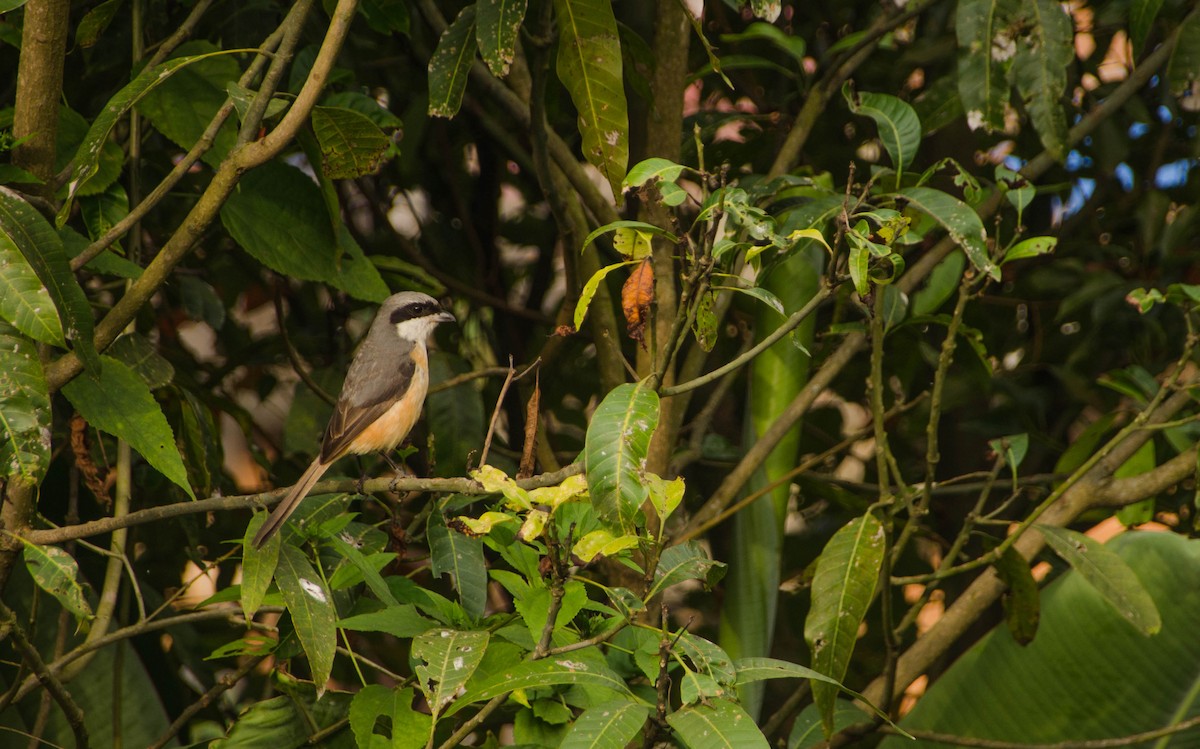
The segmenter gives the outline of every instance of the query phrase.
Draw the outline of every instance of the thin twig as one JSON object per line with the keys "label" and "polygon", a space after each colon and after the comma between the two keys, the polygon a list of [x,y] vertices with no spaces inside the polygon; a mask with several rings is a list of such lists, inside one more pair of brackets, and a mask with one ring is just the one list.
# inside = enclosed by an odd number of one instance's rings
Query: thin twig
{"label": "thin twig", "polygon": [[316,395],[330,406],[336,405],[336,399],[322,388],[311,376],[299,353],[291,342],[287,329],[282,300],[282,284],[276,283],[273,298],[277,324],[285,351],[294,370],[304,384]]}
{"label": "thin twig", "polygon": [[534,361],[519,374],[517,375],[510,356],[510,362],[507,375],[502,386],[496,402],[479,460],[479,465],[485,465],[487,457],[502,408],[504,398],[512,382],[518,381],[531,371],[540,365],[540,358]]}
{"label": "thin twig", "polygon": [[9,628],[10,634],[15,647],[24,662],[33,670],[35,677],[60,706],[74,735],[77,749],[83,749],[89,746],[89,740],[83,713],[63,684],[42,659],[35,645],[29,640],[19,622],[15,613],[0,601],[0,623]]}
{"label": "thin twig", "polygon": [[244,664],[235,671],[227,674],[218,679],[200,698],[185,708],[159,739],[150,745],[149,749],[161,749],[177,734],[181,731],[194,716],[207,707],[222,694],[232,688],[258,666],[263,658],[247,658]]}

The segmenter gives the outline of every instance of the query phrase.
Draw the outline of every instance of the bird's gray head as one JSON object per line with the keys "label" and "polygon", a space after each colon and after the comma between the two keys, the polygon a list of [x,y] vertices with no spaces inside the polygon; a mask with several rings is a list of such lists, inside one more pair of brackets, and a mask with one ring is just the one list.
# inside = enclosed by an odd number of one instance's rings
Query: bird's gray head
{"label": "bird's gray head", "polygon": [[418,292],[407,291],[395,294],[386,299],[377,314],[374,326],[393,329],[401,338],[416,342],[424,342],[439,322],[452,322],[456,319],[448,312],[431,296]]}

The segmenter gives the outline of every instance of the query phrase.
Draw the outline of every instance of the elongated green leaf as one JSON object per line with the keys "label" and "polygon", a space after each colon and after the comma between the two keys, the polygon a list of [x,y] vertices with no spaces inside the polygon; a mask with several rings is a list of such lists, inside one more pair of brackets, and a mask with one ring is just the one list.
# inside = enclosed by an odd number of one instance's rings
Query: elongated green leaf
{"label": "elongated green leaf", "polygon": [[259,549],[251,542],[269,515],[265,512],[258,512],[251,519],[244,534],[242,566],[241,601],[244,614],[248,620],[251,619],[264,600],[278,564],[283,534],[276,533]]}
{"label": "elongated green leaf", "polygon": [[80,621],[93,619],[94,615],[87,601],[78,577],[78,567],[73,557],[65,550],[56,546],[42,546],[22,540],[24,544],[24,559],[27,568],[38,587],[55,597],[58,601]]}
{"label": "elongated green leaf", "polygon": [[621,181],[625,175],[628,158],[628,115],[622,75],[622,59],[617,27],[610,0],[554,0],[555,15],[559,29],[558,76],[567,89],[578,112],[583,156],[607,178],[615,196],[621,196]]}
{"label": "elongated green leaf", "polygon": [[169,60],[154,67],[145,69],[110,100],[93,122],[75,157],[75,167],[68,185],[68,194],[57,216],[57,223],[61,226],[70,214],[72,201],[81,188],[99,169],[100,155],[112,129],[123,115],[150,91],[164,82],[181,69],[196,62],[218,55],[231,54],[237,50],[227,50],[198,55],[181,57]]}
{"label": "elongated green leaf", "polygon": [[1139,57],[1144,43],[1152,25],[1163,4],[1163,0],[1132,0],[1129,9],[1129,38],[1132,43],[1135,58]]}
{"label": "elongated green leaf", "polygon": [[476,4],[477,12],[476,36],[481,56],[493,74],[501,78],[506,77],[514,57],[516,40],[526,12],[527,0],[479,0]]}
{"label": "elongated green leaf", "polygon": [[412,709],[412,702],[415,690],[411,688],[390,688],[374,684],[366,686],[355,694],[349,708],[348,718],[357,746],[369,749],[381,745],[378,739],[382,738],[375,731],[377,719],[384,716],[390,721],[390,740],[382,744],[390,749],[419,749],[425,746],[432,728],[432,719],[430,715]]}
{"label": "elongated green leaf", "polygon": [[459,594],[460,602],[469,615],[476,617],[482,616],[486,600],[487,573],[483,554],[482,541],[477,538],[470,538],[447,527],[440,512],[435,512],[429,523],[427,534],[431,555],[431,571],[436,577],[449,573],[452,583]]}
{"label": "elongated green leaf", "polygon": [[702,705],[689,705],[667,715],[667,722],[686,746],[692,749],[768,749],[770,745],[751,717],[737,704],[728,700],[716,699]]}
{"label": "elongated green leaf", "polygon": [[391,141],[369,117],[351,109],[318,106],[313,108],[311,116],[312,126],[320,147],[322,159],[322,170],[325,176],[331,179],[351,179],[375,173],[381,166]]}
{"label": "elongated green leaf", "polygon": [[633,220],[618,220],[602,226],[591,232],[585,239],[581,248],[581,252],[586,250],[596,238],[606,233],[618,231],[622,229],[632,229],[639,232],[647,233],[666,238],[672,242],[677,242],[678,238],[657,226],[649,223]]}
{"label": "elongated green leaf", "polygon": [[63,392],[74,407],[92,426],[125,440],[156,469],[186,492],[190,497],[195,498],[187,478],[187,473],[171,428],[147,385],[135,372],[122,362],[104,355],[102,372],[99,380],[83,377],[76,378],[63,387]]}
{"label": "elongated green leaf", "polygon": [[1047,151],[1058,160],[1065,158],[1067,147],[1067,123],[1065,111],[1061,101],[1067,84],[1067,71],[1072,62],[1074,54],[1072,21],[1061,5],[1054,0],[1028,0],[1021,5],[1027,23],[1023,26],[1028,36],[1017,40],[1011,75],[1030,115],[1031,121]]}
{"label": "elongated green leaf", "polygon": [[805,678],[834,685],[841,689],[840,682],[816,671],[790,662],[772,658],[762,657],[739,658],[733,663],[737,673],[736,681],[740,685],[765,680],[781,678]]}
{"label": "elongated green leaf", "polygon": [[572,684],[606,688],[627,696],[633,697],[623,678],[616,674],[600,659],[585,658],[579,653],[572,652],[561,656],[523,662],[487,675],[475,684],[470,685],[466,693],[453,704],[445,715],[450,715],[468,704],[487,700],[516,690]]}
{"label": "elongated green leaf", "polygon": [[[238,188],[221,209],[221,222],[240,246],[264,265],[282,274],[300,279],[328,283],[362,300],[379,302],[390,293],[387,285],[356,243],[339,243],[328,218],[328,213],[318,187],[299,170],[277,162],[270,162],[244,175]],[[339,257],[336,247],[343,250]]]}
{"label": "elongated green leaf", "polygon": [[[156,130],[184,150],[190,149],[202,136],[218,111],[230,98],[237,106],[237,97],[231,95],[232,88],[243,72],[235,59],[229,56],[213,56],[220,50],[212,43],[202,38],[183,43],[173,54],[172,61],[189,57],[206,57],[179,70],[166,81],[149,91],[137,104],[137,110],[149,120]],[[200,157],[207,164],[215,168],[227,155],[236,143],[238,124],[232,116],[218,129],[211,148]]]}
{"label": "elongated green leaf", "polygon": [[62,325],[48,291],[38,277],[33,268],[6,233],[0,233],[0,317],[9,322],[22,333],[39,342],[65,347]]}
{"label": "elongated green leaf", "polygon": [[876,124],[883,144],[888,153],[897,172],[901,172],[910,165],[917,151],[922,136],[920,120],[912,106],[894,96],[876,93],[856,92],[847,84],[842,91],[852,112],[870,117]]}
{"label": "elongated green leaf", "polygon": [[338,535],[335,535],[328,540],[334,547],[362,576],[371,592],[383,603],[393,606],[400,605],[395,598],[380,574],[359,549]]}
{"label": "elongated green leaf", "polygon": [[724,563],[711,559],[699,544],[693,541],[667,548],[662,554],[655,572],[655,582],[647,599],[671,586],[688,579],[696,579],[704,581],[706,587],[712,587],[724,577],[727,567]]}
{"label": "elongated green leaf", "polygon": [[448,629],[434,629],[413,639],[412,656],[422,662],[414,668],[418,681],[418,686],[426,696],[433,714],[435,722],[444,709],[467,683],[483,659],[490,637],[487,631],[460,631]]}
{"label": "elongated green leaf", "polygon": [[1010,87],[1005,75],[1005,68],[1015,53],[1015,41],[1006,27],[1017,0],[959,0],[955,23],[958,45],[958,91],[969,127],[974,130],[983,127],[989,132],[1003,130],[1005,107],[1009,99]]}
{"label": "elongated green leaf", "polygon": [[678,640],[676,644],[677,651],[688,658],[697,670],[710,676],[719,683],[731,686],[735,684],[737,676],[733,662],[726,651],[714,643],[702,637],[685,632]]}
{"label": "elongated green leaf", "polygon": [[23,477],[28,484],[39,485],[50,462],[52,417],[49,391],[35,344],[6,323],[0,322],[0,475],[7,477]]}
{"label": "elongated green leaf", "polygon": [[560,749],[624,749],[637,735],[649,715],[649,709],[645,706],[629,700],[617,700],[603,703],[587,709],[575,720],[560,746]]}
{"label": "elongated green leaf", "polygon": [[370,632],[383,632],[401,639],[411,639],[435,626],[437,622],[419,614],[415,606],[411,604],[399,604],[372,612],[350,616],[340,620],[337,625],[347,630]]}
{"label": "elongated green leaf", "polygon": [[1162,628],[1162,620],[1155,603],[1140,580],[1125,561],[1098,541],[1075,531],[1046,525],[1037,525],[1048,545],[1104,597],[1118,613],[1145,635],[1154,635]]}
{"label": "elongated green leaf", "polygon": [[1028,563],[1018,551],[1010,547],[1002,555],[995,565],[996,572],[1009,589],[1003,601],[1007,624],[1014,640],[1022,646],[1032,642],[1036,634],[1040,616],[1039,593]]}
{"label": "elongated green leaf", "polygon": [[108,355],[123,362],[139,375],[149,388],[154,390],[170,384],[175,374],[173,366],[155,350],[154,345],[144,337],[134,332],[123,335],[114,342],[107,350]]}
{"label": "elongated green leaf", "polygon": [[[813,669],[838,681],[843,680],[856,642],[858,629],[867,611],[875,591],[884,550],[884,530],[874,515],[868,513],[853,520],[834,534],[818,559],[812,585],[812,605],[805,623],[805,639],[811,649]],[[820,709],[827,736],[831,733],[837,688],[825,682],[814,681],[812,685],[814,700]]]}
{"label": "elongated green leaf", "polygon": [[5,244],[15,246],[44,286],[57,311],[63,333],[79,357],[89,375],[96,377],[99,373],[99,357],[94,347],[93,336],[94,321],[86,296],[71,272],[61,238],[49,223],[31,206],[13,191],[0,187],[0,233],[5,237]]}
{"label": "elongated green leaf", "polygon": [[592,505],[604,520],[627,533],[635,529],[637,516],[648,492],[641,477],[642,464],[646,457],[650,440],[659,420],[659,399],[657,393],[643,383],[627,383],[614,388],[604,399],[596,410],[587,431],[584,450],[585,468]]}
{"label": "elongated green leaf", "polygon": [[472,4],[465,7],[443,34],[429,62],[429,104],[428,113],[432,116],[453,117],[460,109],[470,67],[474,59],[477,46],[473,41],[475,26],[476,6]]}
{"label": "elongated green leaf", "polygon": [[760,22],[750,23],[743,31],[733,34],[721,34],[720,41],[725,44],[746,41],[765,41],[769,42],[790,56],[798,63],[802,63],[807,52],[806,43],[803,37],[790,35],[772,23]]}
{"label": "elongated green leaf", "polygon": [[987,255],[986,233],[978,214],[968,205],[948,194],[931,188],[913,187],[901,190],[896,194],[918,209],[932,217],[945,228],[950,236],[963,250],[974,267],[998,280],[1000,276],[998,268]]}
{"label": "elongated green leaf", "polygon": [[1196,81],[1200,79],[1200,17],[1190,14],[1180,30],[1178,40],[1168,63],[1167,76],[1172,94],[1181,95]]}
{"label": "elongated green leaf", "polygon": [[293,622],[295,629],[308,660],[318,694],[323,693],[331,672],[336,648],[336,613],[331,593],[302,550],[285,543],[281,547],[275,578]]}

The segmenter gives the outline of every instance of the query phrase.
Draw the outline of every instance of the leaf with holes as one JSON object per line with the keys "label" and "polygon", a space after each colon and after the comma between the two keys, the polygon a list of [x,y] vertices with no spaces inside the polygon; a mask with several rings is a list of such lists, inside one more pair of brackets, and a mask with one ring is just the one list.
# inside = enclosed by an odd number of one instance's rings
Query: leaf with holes
{"label": "leaf with holes", "polygon": [[24,560],[31,577],[40,588],[53,596],[81,622],[92,619],[94,615],[87,601],[82,587],[79,581],[78,567],[73,557],[64,549],[54,546],[42,546],[22,540],[24,544]]}
{"label": "leaf with holes", "polygon": [[350,179],[373,174],[378,171],[391,144],[390,140],[370,118],[355,110],[336,107],[317,106],[313,108],[311,118],[313,130],[320,147],[323,174],[330,179]]}
{"label": "leaf with holes", "polygon": [[559,32],[557,66],[557,75],[568,91],[578,113],[583,155],[607,179],[615,195],[620,196],[628,159],[628,114],[622,74],[622,58],[617,26],[610,0],[554,0],[555,16]]}
{"label": "leaf with holes", "polygon": [[644,383],[627,383],[614,388],[604,399],[594,413],[586,434],[584,452],[585,470],[592,504],[601,518],[625,533],[635,532],[639,510],[649,495],[641,476],[651,437],[659,421],[659,399],[657,393]]}
{"label": "leaf with holes", "polygon": [[1068,135],[1067,116],[1061,101],[1067,84],[1067,71],[1074,59],[1073,26],[1070,16],[1056,0],[1028,0],[1021,5],[1026,23],[1022,25],[1028,35],[1015,41],[1016,49],[1010,75],[1023,99],[1033,125],[1046,149],[1054,158],[1061,160],[1066,157]]}
{"label": "leaf with holes", "polygon": [[428,113],[432,116],[453,117],[460,109],[469,71],[474,58],[477,46],[474,41],[476,5],[467,5],[442,35],[428,65],[429,83],[429,102]]}
{"label": "leaf with holes", "polygon": [[[811,589],[812,604],[805,622],[804,635],[812,653],[811,665],[813,669],[837,681],[843,680],[856,643],[858,630],[874,595],[884,551],[884,529],[874,515],[867,513],[838,530],[827,544],[817,561]],[[813,698],[820,709],[827,736],[831,733],[837,687],[822,681],[812,681]]]}
{"label": "leaf with holes", "polygon": [[24,258],[48,293],[59,318],[62,331],[89,374],[94,377],[99,375],[100,364],[93,340],[94,321],[88,300],[72,272],[60,236],[39,212],[13,191],[0,187],[0,233],[6,245],[14,246]]}
{"label": "leaf with holes", "polygon": [[476,37],[481,56],[493,74],[501,78],[507,76],[513,60],[518,33],[524,19],[527,7],[527,0],[478,0],[476,7],[477,18]]}
{"label": "leaf with holes", "polygon": [[[412,704],[415,691],[412,687],[394,688],[373,684],[364,687],[355,694],[349,708],[348,718],[356,744],[360,747],[386,746],[390,749],[420,749],[425,746],[433,726],[433,722],[430,715],[413,709]],[[377,721],[382,717],[390,721],[390,742],[375,732]]]}
{"label": "leaf with holes", "polygon": [[489,633],[485,631],[460,631],[448,629],[435,629],[416,637],[412,645],[412,657],[420,662],[414,669],[418,685],[428,701],[435,724],[444,709],[458,694],[474,673],[482,660],[489,641]]}
{"label": "leaf with holes", "polygon": [[22,477],[30,485],[39,485],[50,463],[52,415],[49,390],[35,344],[6,323],[0,322],[0,440],[0,477]]}

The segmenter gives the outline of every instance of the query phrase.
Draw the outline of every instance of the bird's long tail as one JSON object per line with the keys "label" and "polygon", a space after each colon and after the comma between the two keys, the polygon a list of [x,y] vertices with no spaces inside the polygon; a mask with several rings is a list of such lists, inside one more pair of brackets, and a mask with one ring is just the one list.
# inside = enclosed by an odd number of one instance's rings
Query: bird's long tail
{"label": "bird's long tail", "polygon": [[332,463],[323,463],[318,456],[274,510],[259,530],[252,542],[255,548],[261,548],[270,537],[276,533],[326,471]]}

